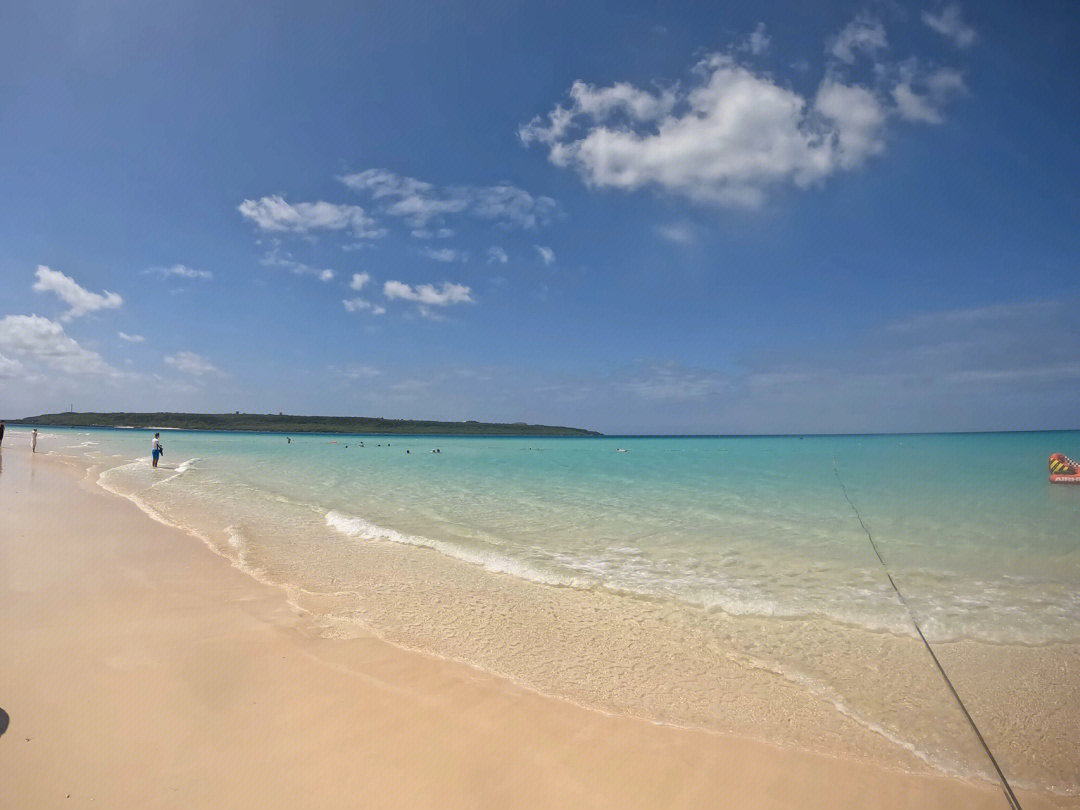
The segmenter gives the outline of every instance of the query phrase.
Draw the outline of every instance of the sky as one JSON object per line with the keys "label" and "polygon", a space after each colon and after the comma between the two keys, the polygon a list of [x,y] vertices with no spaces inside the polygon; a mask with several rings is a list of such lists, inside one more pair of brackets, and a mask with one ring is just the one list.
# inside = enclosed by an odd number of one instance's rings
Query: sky
{"label": "sky", "polygon": [[1080,6],[1073,2],[667,3],[357,2],[281,3],[0,2],[0,418],[61,411],[238,411],[566,424],[613,433],[774,433],[999,430],[1080,428]]}

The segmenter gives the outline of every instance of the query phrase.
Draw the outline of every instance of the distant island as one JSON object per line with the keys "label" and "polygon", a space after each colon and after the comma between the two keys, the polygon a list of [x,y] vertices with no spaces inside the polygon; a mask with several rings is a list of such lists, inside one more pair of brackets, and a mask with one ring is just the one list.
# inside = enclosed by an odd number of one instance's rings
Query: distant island
{"label": "distant island", "polygon": [[41,415],[6,421],[10,424],[45,426],[126,428],[166,428],[190,430],[301,433],[439,435],[542,436],[602,436],[598,432],[569,427],[515,423],[495,423],[472,421],[453,422],[356,417],[312,416],[277,414],[205,414],[161,412],[155,413],[81,413],[68,412]]}

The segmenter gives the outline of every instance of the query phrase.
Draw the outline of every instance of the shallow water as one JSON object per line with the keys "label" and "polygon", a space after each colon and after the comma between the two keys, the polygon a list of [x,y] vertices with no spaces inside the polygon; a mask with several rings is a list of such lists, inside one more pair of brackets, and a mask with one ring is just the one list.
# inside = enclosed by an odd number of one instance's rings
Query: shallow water
{"label": "shallow water", "polygon": [[236,564],[263,579],[281,585],[333,635],[373,630],[397,642],[470,661],[540,690],[599,707],[671,722],[761,736],[785,743],[979,778],[990,770],[920,643],[840,485],[841,480],[926,634],[1018,784],[1070,796],[1080,790],[1080,757],[1075,753],[1080,699],[1080,550],[1080,489],[1047,484],[1047,455],[1080,449],[1080,432],[826,437],[541,439],[296,435],[163,432],[166,455],[159,470],[150,469],[147,431],[45,429],[38,449],[81,456],[99,466],[101,486],[132,499],[160,518],[191,530]]}

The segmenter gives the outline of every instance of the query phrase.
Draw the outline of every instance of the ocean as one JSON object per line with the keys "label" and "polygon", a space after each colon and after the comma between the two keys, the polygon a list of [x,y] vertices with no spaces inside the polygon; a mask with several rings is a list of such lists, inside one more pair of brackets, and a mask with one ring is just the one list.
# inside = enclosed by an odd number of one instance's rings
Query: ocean
{"label": "ocean", "polygon": [[[324,635],[349,638],[374,634],[399,645],[464,661],[555,697],[648,720],[767,739],[780,744],[885,762],[891,766],[992,780],[990,765],[931,662],[866,535],[869,530],[900,590],[1014,786],[1070,797],[1080,796],[1080,488],[1048,484],[1047,457],[1053,452],[1080,453],[1080,432],[845,436],[540,438],[357,436],[254,434],[164,431],[162,467],[150,469],[150,431],[44,428],[38,450],[82,458],[101,487],[134,502],[158,520],[183,528],[255,578],[281,587]],[[23,429],[9,427],[4,446],[26,441]]]}

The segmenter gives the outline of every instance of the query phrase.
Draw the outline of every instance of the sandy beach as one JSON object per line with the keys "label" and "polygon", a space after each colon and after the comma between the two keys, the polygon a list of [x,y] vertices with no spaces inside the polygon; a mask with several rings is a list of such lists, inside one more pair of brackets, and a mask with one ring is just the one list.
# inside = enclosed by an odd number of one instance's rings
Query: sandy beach
{"label": "sandy beach", "polygon": [[[503,808],[513,807],[948,808],[1004,808],[1006,801],[997,786],[885,768],[878,764],[774,747],[768,743],[605,714],[533,692],[466,665],[399,648],[377,638],[328,639],[276,589],[248,577],[196,539],[152,520],[130,503],[95,486],[96,475],[57,457],[30,454],[21,447],[4,449],[0,470],[0,703],[8,721],[0,740],[0,807],[242,807]],[[1064,800],[1019,794],[1027,809],[1071,806]]]}

